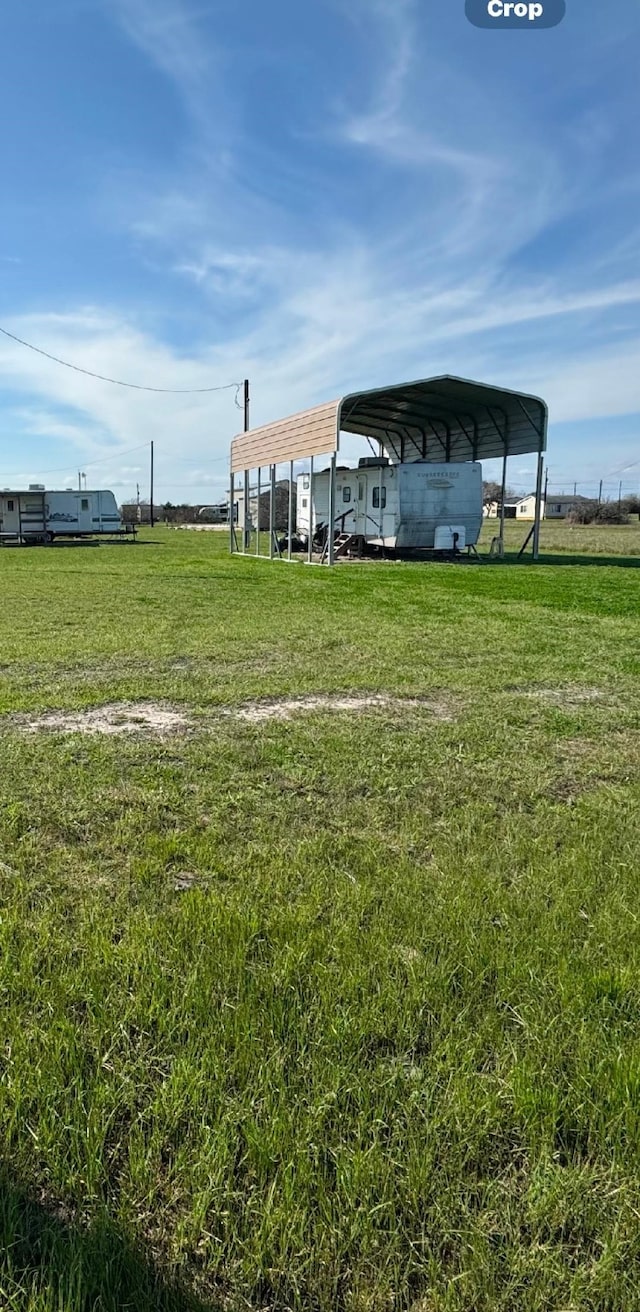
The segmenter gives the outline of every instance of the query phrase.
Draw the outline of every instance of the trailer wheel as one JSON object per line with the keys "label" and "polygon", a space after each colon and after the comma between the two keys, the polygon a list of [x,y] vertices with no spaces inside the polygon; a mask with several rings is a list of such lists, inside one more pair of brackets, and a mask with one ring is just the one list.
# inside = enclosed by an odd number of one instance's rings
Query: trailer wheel
{"label": "trailer wheel", "polygon": [[50,531],[46,531],[43,536],[42,540],[44,545],[51,546],[54,540],[54,534]]}

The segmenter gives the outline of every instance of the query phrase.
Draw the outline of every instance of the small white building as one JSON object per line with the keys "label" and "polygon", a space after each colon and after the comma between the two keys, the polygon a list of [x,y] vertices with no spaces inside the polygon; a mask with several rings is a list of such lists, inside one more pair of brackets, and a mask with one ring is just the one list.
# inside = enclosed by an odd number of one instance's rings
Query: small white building
{"label": "small white building", "polygon": [[[505,502],[505,519],[512,519],[535,522],[536,502],[536,497],[534,493],[516,500]],[[493,501],[484,505],[484,518],[499,519],[501,515],[500,501]],[[544,518],[546,513],[544,496],[541,501],[541,517]]]}
{"label": "small white building", "polygon": [[[501,502],[495,500],[484,504],[483,509],[483,514],[485,518],[494,519],[501,519]],[[518,501],[505,501],[505,519],[514,519],[519,517],[517,511]]]}
{"label": "small white building", "polygon": [[[515,518],[519,520],[531,521],[535,521],[536,503],[536,498],[534,493],[518,500],[515,505]],[[541,517],[545,519],[546,509],[543,497],[542,502]]]}

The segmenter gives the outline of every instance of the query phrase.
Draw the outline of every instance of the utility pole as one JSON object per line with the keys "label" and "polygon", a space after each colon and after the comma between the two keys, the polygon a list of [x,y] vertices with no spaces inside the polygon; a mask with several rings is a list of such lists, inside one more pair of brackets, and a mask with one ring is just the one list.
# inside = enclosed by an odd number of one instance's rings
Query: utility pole
{"label": "utility pole", "polygon": [[546,518],[547,500],[548,495],[549,473],[549,467],[547,466],[545,473],[544,498],[543,514],[543,518]]}
{"label": "utility pole", "polygon": [[249,380],[245,378],[243,387],[244,395],[244,402],[243,406],[244,412],[244,430],[245,432],[249,431],[250,425],[250,401]]}
{"label": "utility pole", "polygon": [[150,526],[154,527],[154,441],[152,439],[150,445]]}
{"label": "utility pole", "polygon": [[619,510],[621,509],[622,495],[622,491],[623,485],[622,481],[620,481],[619,488],[619,497],[618,502]]}
{"label": "utility pole", "polygon": [[81,472],[82,471],[78,470],[78,489],[81,493],[82,489],[81,479],[82,477]]}
{"label": "utility pole", "polygon": [[599,485],[598,504],[602,504],[603,484],[603,480],[601,480]]}
{"label": "utility pole", "polygon": [[[248,552],[250,545],[250,530],[249,526],[250,506],[250,488],[249,471],[245,468],[244,473],[243,496],[243,553]],[[248,432],[250,425],[250,403],[249,380],[245,378],[243,386],[244,432]]]}

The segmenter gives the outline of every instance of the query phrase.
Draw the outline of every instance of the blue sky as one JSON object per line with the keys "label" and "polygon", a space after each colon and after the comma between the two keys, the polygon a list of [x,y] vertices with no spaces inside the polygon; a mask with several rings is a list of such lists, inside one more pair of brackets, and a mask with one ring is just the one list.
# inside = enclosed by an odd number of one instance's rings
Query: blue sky
{"label": "blue sky", "polygon": [[[629,489],[640,486],[640,171],[637,148],[640,11],[635,0],[568,0],[564,23],[548,31],[484,31],[468,23],[461,0],[102,0],[35,0],[3,8],[0,77],[4,127],[0,147],[0,324],[11,332],[88,369],[152,386],[195,388],[252,379],[252,421],[257,423],[357,388],[447,372],[540,393],[550,404],[550,474],[552,486],[622,479]],[[40,480],[63,485],[86,467],[90,483],[112,486],[123,499],[148,481],[145,444],[154,437],[159,497],[206,501],[224,493],[229,439],[241,425],[233,390],[206,396],[157,396],[118,388],[72,373],[0,337],[0,481]],[[532,484],[533,460],[513,461],[511,483],[525,490]]]}

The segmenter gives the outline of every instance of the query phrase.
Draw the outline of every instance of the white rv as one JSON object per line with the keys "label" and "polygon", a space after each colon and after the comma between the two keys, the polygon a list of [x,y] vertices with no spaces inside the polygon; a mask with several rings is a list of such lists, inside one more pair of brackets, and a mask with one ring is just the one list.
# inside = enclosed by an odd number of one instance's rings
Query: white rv
{"label": "white rv", "polygon": [[82,490],[46,491],[43,485],[31,485],[27,491],[7,489],[0,490],[0,540],[25,544],[42,543],[49,544],[59,537],[81,537],[123,534],[125,530],[113,492],[106,490]]}
{"label": "white rv", "polygon": [[[361,460],[357,469],[340,468],[336,470],[334,534],[348,534],[368,544],[401,552],[461,550],[476,544],[483,524],[482,467],[479,462],[443,463],[415,462],[392,465],[386,458],[373,457]],[[312,476],[304,474],[298,478],[296,528],[300,536],[319,533],[329,522],[330,471],[326,470]]]}

